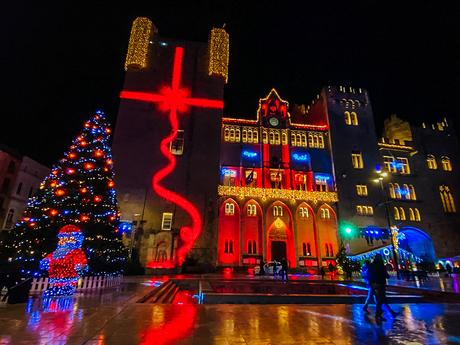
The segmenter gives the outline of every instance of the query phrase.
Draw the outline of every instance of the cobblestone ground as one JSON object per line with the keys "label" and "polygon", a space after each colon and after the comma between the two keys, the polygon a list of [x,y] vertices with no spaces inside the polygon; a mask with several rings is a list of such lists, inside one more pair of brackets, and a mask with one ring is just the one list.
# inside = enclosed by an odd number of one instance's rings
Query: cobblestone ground
{"label": "cobblestone ground", "polygon": [[0,344],[153,344],[157,345],[182,344],[353,344],[460,344],[460,304],[415,304],[393,305],[402,314],[395,320],[386,314],[387,321],[377,324],[372,315],[363,314],[362,305],[207,305],[183,304],[167,305],[134,303],[138,298],[151,289],[138,283],[130,283],[115,291],[102,293],[79,295],[69,299],[44,300],[32,297],[27,305],[0,305]]}

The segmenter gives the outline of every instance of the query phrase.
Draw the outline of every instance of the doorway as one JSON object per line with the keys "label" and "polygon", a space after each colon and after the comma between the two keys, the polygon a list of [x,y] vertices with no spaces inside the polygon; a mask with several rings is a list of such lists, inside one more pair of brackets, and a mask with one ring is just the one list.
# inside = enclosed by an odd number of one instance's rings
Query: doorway
{"label": "doorway", "polygon": [[287,251],[286,242],[282,241],[272,241],[271,244],[271,259],[274,260],[279,261],[283,258],[287,259]]}

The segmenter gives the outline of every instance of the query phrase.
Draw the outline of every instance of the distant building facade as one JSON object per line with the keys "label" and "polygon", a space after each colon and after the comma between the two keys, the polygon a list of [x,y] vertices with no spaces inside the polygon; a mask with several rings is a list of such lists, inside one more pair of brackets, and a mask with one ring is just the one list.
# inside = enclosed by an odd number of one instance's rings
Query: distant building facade
{"label": "distant building facade", "polygon": [[2,230],[8,230],[13,228],[16,223],[21,217],[27,205],[27,201],[34,193],[38,189],[40,184],[43,179],[49,172],[49,168],[26,156],[22,156],[17,152],[1,145],[0,151],[0,225]]}

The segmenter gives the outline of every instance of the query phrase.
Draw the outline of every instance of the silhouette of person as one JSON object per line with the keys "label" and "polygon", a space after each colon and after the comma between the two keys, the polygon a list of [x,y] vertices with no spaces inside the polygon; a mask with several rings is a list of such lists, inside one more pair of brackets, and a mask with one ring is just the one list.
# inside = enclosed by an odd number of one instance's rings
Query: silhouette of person
{"label": "silhouette of person", "polygon": [[282,280],[288,281],[288,264],[286,258],[283,257],[281,260],[281,274]]}

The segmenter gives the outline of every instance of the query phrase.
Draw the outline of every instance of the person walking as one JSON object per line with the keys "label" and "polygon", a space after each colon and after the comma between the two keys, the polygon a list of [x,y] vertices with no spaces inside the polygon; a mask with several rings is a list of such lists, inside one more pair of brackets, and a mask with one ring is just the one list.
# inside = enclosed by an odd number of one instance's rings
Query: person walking
{"label": "person walking", "polygon": [[381,254],[376,254],[372,263],[370,264],[368,272],[369,272],[369,281],[374,291],[375,296],[377,301],[376,306],[376,310],[375,317],[377,321],[385,321],[383,314],[382,306],[385,305],[388,310],[393,317],[395,317],[400,314],[391,309],[387,302],[386,297],[386,285],[389,275],[387,271]]}
{"label": "person walking", "polygon": [[335,279],[334,278],[334,274],[335,268],[333,264],[331,263],[329,263],[328,268],[331,275],[331,280]]}
{"label": "person walking", "polygon": [[321,265],[320,272],[322,281],[323,279],[324,281],[325,277],[326,272],[323,265],[322,267]]}
{"label": "person walking", "polygon": [[446,263],[445,268],[447,272],[447,274],[450,278],[451,277],[452,271],[452,266],[448,263]]}
{"label": "person walking", "polygon": [[288,280],[288,264],[286,258],[283,257],[281,261],[281,274],[282,280],[287,282]]}
{"label": "person walking", "polygon": [[365,260],[365,261],[361,269],[361,276],[365,283],[368,290],[367,298],[363,307],[363,311],[366,313],[369,313],[368,308],[368,306],[372,301],[375,305],[375,292],[372,286],[369,281],[369,271],[371,263],[370,260]]}
{"label": "person walking", "polygon": [[259,275],[262,276],[265,274],[265,263],[263,258],[261,258],[260,261],[260,266]]}

